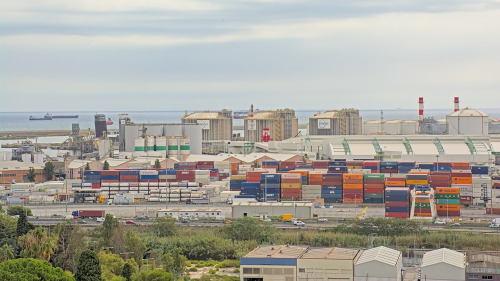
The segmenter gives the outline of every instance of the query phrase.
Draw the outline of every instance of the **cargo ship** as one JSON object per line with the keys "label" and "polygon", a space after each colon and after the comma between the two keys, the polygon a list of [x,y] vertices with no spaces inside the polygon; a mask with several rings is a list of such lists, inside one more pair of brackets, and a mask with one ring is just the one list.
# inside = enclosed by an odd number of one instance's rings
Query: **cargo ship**
{"label": "cargo ship", "polygon": [[39,117],[32,115],[30,115],[29,120],[50,120],[54,119],[71,118],[78,118],[78,115],[53,115],[48,113],[43,116],[44,117]]}
{"label": "cargo ship", "polygon": [[77,118],[80,116],[76,115],[52,115],[51,114],[52,118],[56,119],[63,118]]}
{"label": "cargo ship", "polygon": [[114,122],[109,118],[108,118],[106,122],[106,125],[113,125]]}

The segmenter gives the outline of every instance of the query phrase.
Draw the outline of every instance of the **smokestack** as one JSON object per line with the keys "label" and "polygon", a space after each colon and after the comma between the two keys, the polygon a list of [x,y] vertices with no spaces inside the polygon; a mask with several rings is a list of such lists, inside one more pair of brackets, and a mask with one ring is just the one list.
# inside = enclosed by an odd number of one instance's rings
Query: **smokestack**
{"label": "smokestack", "polygon": [[459,97],[455,97],[454,100],[454,112],[459,111]]}
{"label": "smokestack", "polygon": [[420,97],[419,100],[419,121],[423,121],[424,116],[423,111],[424,113],[424,106],[423,97]]}
{"label": "smokestack", "polygon": [[253,115],[254,111],[253,104],[252,104],[250,109],[249,116],[249,117],[253,117],[254,113]]}

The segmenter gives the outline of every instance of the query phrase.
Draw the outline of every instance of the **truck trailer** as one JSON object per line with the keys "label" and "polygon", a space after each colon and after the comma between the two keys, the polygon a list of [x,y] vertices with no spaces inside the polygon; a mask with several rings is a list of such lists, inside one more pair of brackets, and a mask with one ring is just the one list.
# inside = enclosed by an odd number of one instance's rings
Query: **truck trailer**
{"label": "truck trailer", "polygon": [[105,210],[80,210],[76,211],[73,211],[72,213],[73,217],[86,218],[92,218],[105,217]]}

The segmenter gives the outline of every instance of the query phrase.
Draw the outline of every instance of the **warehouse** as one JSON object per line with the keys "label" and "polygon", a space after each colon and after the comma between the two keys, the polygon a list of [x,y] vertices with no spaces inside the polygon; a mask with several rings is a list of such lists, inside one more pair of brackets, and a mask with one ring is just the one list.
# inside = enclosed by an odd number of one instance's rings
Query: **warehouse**
{"label": "warehouse", "polygon": [[421,269],[421,277],[423,280],[434,281],[454,280],[455,281],[465,280],[465,261],[466,263],[465,255],[459,252],[444,248],[439,249],[428,252],[423,255]]}
{"label": "warehouse", "polygon": [[355,109],[343,109],[341,110],[327,111],[323,113],[316,114],[315,116],[309,118],[309,135],[360,135],[362,132],[362,119],[359,115],[359,111]]}
{"label": "warehouse", "polygon": [[284,203],[278,202],[265,202],[253,203],[239,202],[232,205],[232,218],[254,217],[256,218],[271,217],[273,216],[278,217],[284,214],[292,214],[294,218],[304,219],[305,218],[312,218],[313,214],[313,202],[288,202]]}
{"label": "warehouse", "polygon": [[351,281],[353,280],[354,266],[355,261],[359,258],[361,251],[357,249],[352,249],[332,247],[311,247],[297,260],[298,276],[298,280],[303,281],[319,281],[338,280]]}
{"label": "warehouse", "polygon": [[355,263],[354,268],[354,280],[357,281],[401,281],[402,257],[402,252],[382,246],[363,251],[359,258]]}
{"label": "warehouse", "polygon": [[218,218],[222,216],[222,212],[220,209],[200,208],[198,209],[162,209],[158,211],[157,216],[159,217],[170,216],[176,219],[183,218],[183,217],[196,218]]}
{"label": "warehouse", "polygon": [[497,252],[496,255],[491,254],[479,253],[467,253],[467,259],[468,263],[466,269],[466,280],[489,280],[500,281],[500,257]]}
{"label": "warehouse", "polygon": [[277,245],[271,246],[260,246],[249,253],[240,259],[240,281],[295,281],[296,280],[297,259],[307,251],[307,246]]}
{"label": "warehouse", "polygon": [[232,123],[232,111],[228,110],[223,110],[219,112],[212,112],[208,111],[202,112],[195,112],[188,115],[187,113],[181,120],[183,124],[202,124],[202,141],[225,140],[232,140],[232,132],[233,128]]}
{"label": "warehouse", "polygon": [[256,142],[273,140],[275,141],[279,141],[295,137],[298,133],[298,119],[295,115],[295,111],[290,109],[279,109],[275,111],[261,111],[249,114],[244,120],[244,133],[245,141]]}

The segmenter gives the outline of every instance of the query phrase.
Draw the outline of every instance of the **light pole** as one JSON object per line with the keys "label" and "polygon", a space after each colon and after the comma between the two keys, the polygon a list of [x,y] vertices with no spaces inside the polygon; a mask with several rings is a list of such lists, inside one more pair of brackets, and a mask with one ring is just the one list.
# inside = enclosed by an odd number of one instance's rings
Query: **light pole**
{"label": "light pole", "polygon": [[439,171],[439,155],[436,155],[436,170]]}

